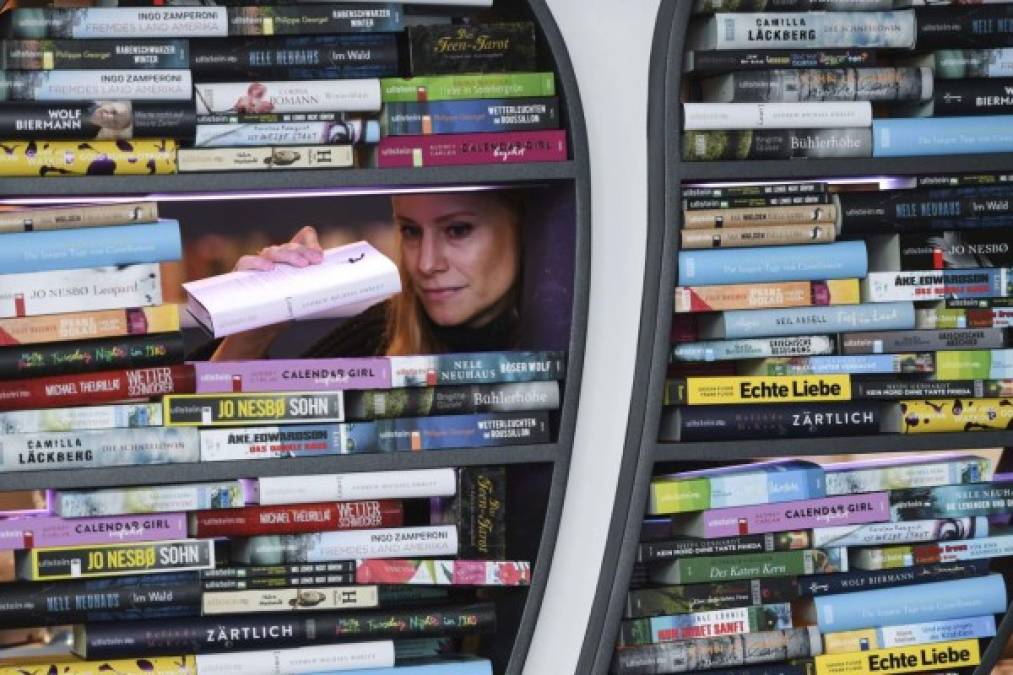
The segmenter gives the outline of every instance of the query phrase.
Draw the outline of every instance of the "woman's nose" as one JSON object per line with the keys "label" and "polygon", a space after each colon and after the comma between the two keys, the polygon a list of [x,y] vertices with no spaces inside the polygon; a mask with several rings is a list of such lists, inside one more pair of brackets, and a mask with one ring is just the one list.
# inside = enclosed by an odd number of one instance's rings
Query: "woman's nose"
{"label": "woman's nose", "polygon": [[447,265],[442,243],[438,237],[426,232],[422,237],[419,264],[420,271],[426,274],[430,274],[445,270]]}

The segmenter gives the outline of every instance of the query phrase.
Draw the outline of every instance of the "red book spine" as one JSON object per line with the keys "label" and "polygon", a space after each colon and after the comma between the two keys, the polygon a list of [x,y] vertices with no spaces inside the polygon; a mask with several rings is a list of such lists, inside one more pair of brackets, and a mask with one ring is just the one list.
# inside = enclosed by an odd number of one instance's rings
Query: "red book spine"
{"label": "red book spine", "polygon": [[371,500],[367,501],[269,506],[257,506],[234,509],[200,511],[191,515],[190,534],[195,537],[249,536],[258,535],[308,533],[312,532],[400,527],[404,519],[402,502],[398,500]]}
{"label": "red book spine", "polygon": [[195,389],[194,367],[186,365],[107,371],[92,373],[13,380],[5,381],[0,388],[0,411],[33,409],[98,404],[149,398],[174,393],[192,393]]}
{"label": "red book spine", "polygon": [[427,166],[437,166],[567,161],[568,157],[567,132],[560,130],[544,130],[462,134],[440,134],[416,136],[390,136],[383,138],[377,146],[377,166],[381,168],[409,168]]}

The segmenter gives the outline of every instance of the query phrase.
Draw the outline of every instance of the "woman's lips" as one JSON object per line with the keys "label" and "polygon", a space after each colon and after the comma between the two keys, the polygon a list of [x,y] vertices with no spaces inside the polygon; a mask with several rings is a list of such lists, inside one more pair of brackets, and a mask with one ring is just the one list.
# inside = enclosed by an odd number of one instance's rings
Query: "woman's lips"
{"label": "woman's lips", "polygon": [[451,298],[460,291],[464,287],[445,287],[447,288],[422,289],[422,293],[428,298],[432,300],[439,301],[446,300]]}

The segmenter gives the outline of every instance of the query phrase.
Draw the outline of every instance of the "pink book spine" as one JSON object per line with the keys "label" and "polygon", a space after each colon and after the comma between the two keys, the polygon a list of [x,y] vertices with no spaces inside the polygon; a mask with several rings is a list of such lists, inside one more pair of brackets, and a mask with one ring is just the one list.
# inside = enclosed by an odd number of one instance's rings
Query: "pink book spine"
{"label": "pink book spine", "polygon": [[52,516],[19,518],[0,521],[0,550],[17,550],[47,547],[171,540],[187,538],[187,519],[185,514],[170,513],[133,516],[68,519]]}
{"label": "pink book spine", "polygon": [[377,160],[379,168],[408,168],[428,166],[439,166],[566,161],[568,157],[566,132],[561,130],[481,133],[475,134],[446,134],[411,136],[389,136],[380,140],[377,151]]}
{"label": "pink book spine", "polygon": [[383,358],[343,358],[335,359],[248,361],[220,362],[194,362],[197,393],[315,391],[331,391],[391,388],[390,362]]}
{"label": "pink book spine", "polygon": [[750,506],[708,510],[703,513],[704,523],[704,537],[711,538],[786,531],[834,526],[886,522],[891,521],[888,492],[878,492]]}

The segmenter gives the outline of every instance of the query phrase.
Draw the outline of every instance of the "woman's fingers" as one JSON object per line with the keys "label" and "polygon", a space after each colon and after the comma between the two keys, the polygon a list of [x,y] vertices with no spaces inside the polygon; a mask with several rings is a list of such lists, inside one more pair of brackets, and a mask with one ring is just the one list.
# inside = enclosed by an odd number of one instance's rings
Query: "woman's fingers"
{"label": "woman's fingers", "polygon": [[235,266],[235,271],[249,271],[253,270],[264,271],[271,271],[274,267],[274,263],[269,259],[256,255],[243,255],[237,262]]}
{"label": "woman's fingers", "polygon": [[319,242],[318,235],[315,229],[311,226],[305,226],[296,233],[292,238],[291,243],[300,244],[308,248],[318,251],[323,251]]}
{"label": "woman's fingers", "polygon": [[238,260],[235,267],[236,271],[247,270],[271,271],[277,262],[300,268],[323,262],[323,255],[315,229],[308,225],[299,231],[289,243],[265,247],[256,255],[245,255]]}

